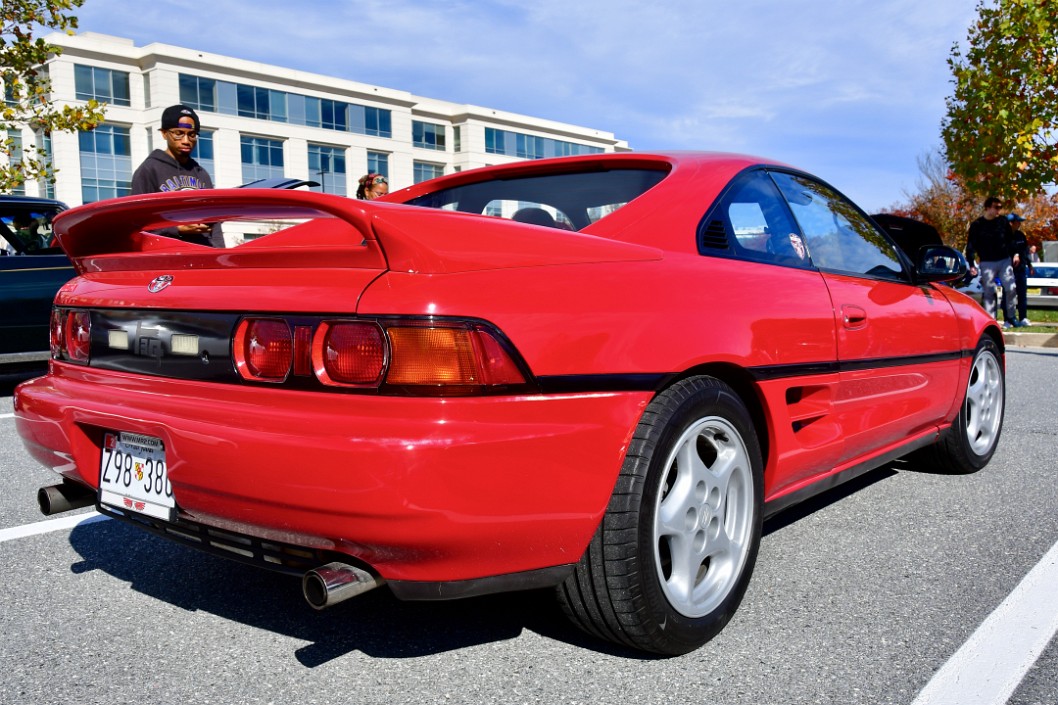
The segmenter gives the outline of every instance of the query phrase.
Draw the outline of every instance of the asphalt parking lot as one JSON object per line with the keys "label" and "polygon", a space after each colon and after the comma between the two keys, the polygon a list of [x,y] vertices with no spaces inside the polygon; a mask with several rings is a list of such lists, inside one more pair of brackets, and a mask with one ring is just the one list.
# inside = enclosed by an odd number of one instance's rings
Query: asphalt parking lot
{"label": "asphalt parking lot", "polygon": [[[194,552],[109,520],[43,525],[34,498],[37,487],[55,480],[23,451],[14,429],[10,378],[0,378],[0,570],[3,585],[0,651],[0,703],[666,703],[885,703],[922,705],[992,703],[996,678],[1011,678],[1011,705],[1054,705],[1058,700],[1058,581],[1058,350],[1009,348],[1007,417],[998,451],[989,467],[971,476],[945,476],[899,461],[768,522],[756,571],[740,612],[719,636],[696,653],[660,660],[593,641],[567,625],[548,592],[521,593],[444,603],[399,603],[380,590],[317,613],[305,604],[298,581]],[[987,681],[970,694],[958,690],[976,677]],[[951,682],[936,674],[946,663],[956,670]]]}

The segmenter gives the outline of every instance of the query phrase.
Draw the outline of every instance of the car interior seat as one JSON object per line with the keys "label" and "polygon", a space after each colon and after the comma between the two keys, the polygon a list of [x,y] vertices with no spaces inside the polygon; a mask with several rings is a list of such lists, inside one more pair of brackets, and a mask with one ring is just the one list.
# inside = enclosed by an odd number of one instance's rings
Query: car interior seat
{"label": "car interior seat", "polygon": [[520,209],[514,213],[511,219],[519,222],[550,227],[559,227],[554,218],[544,209],[537,207],[527,207]]}

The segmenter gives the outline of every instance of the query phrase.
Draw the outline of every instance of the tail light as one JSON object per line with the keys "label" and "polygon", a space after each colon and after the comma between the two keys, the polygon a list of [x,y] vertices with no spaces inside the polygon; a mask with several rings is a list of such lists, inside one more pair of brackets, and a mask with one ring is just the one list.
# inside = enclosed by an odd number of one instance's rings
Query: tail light
{"label": "tail light", "polygon": [[65,353],[65,358],[69,361],[84,364],[88,363],[90,355],[91,329],[91,318],[89,312],[84,310],[72,310],[66,312],[65,321],[62,327],[61,335],[62,339],[61,346]]}
{"label": "tail light", "polygon": [[497,393],[528,384],[527,376],[496,331],[487,325],[469,321],[386,318],[368,320],[324,319],[312,323],[304,318],[244,318],[236,327],[233,344],[235,366],[242,379],[259,382],[284,383],[300,388],[314,382],[330,387],[371,390],[387,393],[447,396]]}
{"label": "tail light", "polygon": [[242,321],[235,331],[233,351],[236,367],[242,377],[250,380],[276,383],[283,382],[288,376],[293,365],[294,338],[289,324],[282,319],[268,318],[250,318]]}
{"label": "tail light", "polygon": [[50,323],[50,349],[52,358],[59,359],[62,353],[64,346],[63,338],[64,318],[64,313],[61,309],[53,308],[51,312]]}
{"label": "tail light", "polygon": [[318,378],[325,384],[337,386],[377,386],[380,382],[386,365],[387,351],[382,330],[377,324],[366,322],[338,322],[324,321],[317,329],[312,345],[313,368]]}
{"label": "tail light", "polygon": [[481,327],[420,325],[389,327],[388,332],[392,348],[392,361],[385,382],[391,386],[420,388],[421,392],[431,387],[457,394],[461,387],[465,393],[472,393],[482,388],[501,385],[524,384],[526,379],[511,358],[489,331]]}

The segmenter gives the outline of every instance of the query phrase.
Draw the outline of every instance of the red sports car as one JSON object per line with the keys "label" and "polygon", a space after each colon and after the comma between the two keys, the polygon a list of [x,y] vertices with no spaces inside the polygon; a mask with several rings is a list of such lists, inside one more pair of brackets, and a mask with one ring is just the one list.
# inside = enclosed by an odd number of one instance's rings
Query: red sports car
{"label": "red sports car", "polygon": [[[239,189],[127,197],[73,209],[55,219],[55,232],[79,273],[56,297],[51,326],[52,362],[47,376],[20,385],[14,398],[18,429],[31,454],[63,477],[37,497],[45,514],[94,503],[100,512],[202,549],[301,576],[307,600],[319,608],[383,584],[401,599],[447,599],[553,585],[566,612],[580,627],[605,639],[665,655],[692,651],[720,630],[738,608],[754,566],[764,516],[912,451],[936,469],[967,473],[985,466],[997,447],[1004,411],[1004,355],[1001,331],[976,303],[938,282],[962,277],[966,261],[951,247],[925,246],[912,263],[869,217],[829,185],[799,170],[755,157],[702,153],[630,153],[525,162],[456,173],[365,202],[311,192]],[[274,231],[228,249],[213,249],[151,233],[168,224],[257,220]]]}

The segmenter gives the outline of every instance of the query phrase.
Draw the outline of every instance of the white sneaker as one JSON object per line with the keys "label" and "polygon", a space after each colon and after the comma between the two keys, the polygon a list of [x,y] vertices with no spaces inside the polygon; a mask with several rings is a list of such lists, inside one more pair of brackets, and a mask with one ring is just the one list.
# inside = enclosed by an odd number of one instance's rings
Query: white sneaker
{"label": "white sneaker", "polygon": [[1023,318],[1019,323],[1020,326],[1027,327],[1032,325],[1030,321],[1027,318]]}

